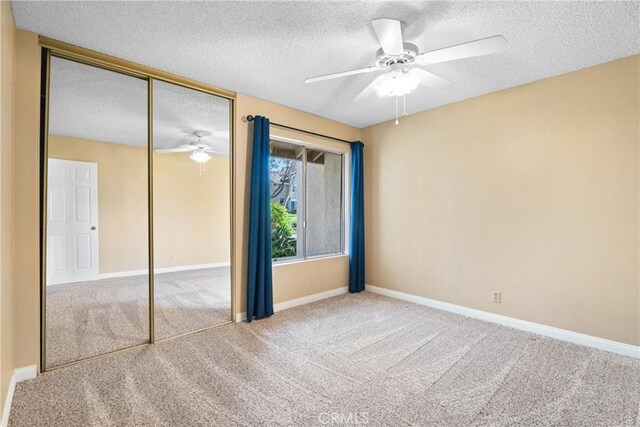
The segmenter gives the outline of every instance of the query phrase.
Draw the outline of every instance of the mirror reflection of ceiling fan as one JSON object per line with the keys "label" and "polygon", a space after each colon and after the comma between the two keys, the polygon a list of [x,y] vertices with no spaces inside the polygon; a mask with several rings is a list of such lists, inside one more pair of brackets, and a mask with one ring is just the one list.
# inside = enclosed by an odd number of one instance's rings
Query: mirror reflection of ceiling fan
{"label": "mirror reflection of ceiling fan", "polygon": [[386,73],[377,77],[355,98],[358,100],[368,96],[375,91],[381,96],[396,97],[396,124],[398,123],[397,98],[408,94],[420,84],[433,89],[447,89],[453,86],[453,82],[419,67],[445,62],[503,52],[508,42],[503,36],[498,35],[427,52],[421,53],[415,44],[403,42],[402,34],[403,22],[394,19],[382,18],[371,21],[382,48],[377,51],[374,65],[368,67],[309,78],[305,79],[305,83],[311,83],[365,73],[385,71]]}
{"label": "mirror reflection of ceiling fan", "polygon": [[170,153],[189,152],[191,153],[189,157],[196,162],[202,164],[210,160],[213,154],[221,155],[223,156],[226,154],[215,150],[209,145],[201,141],[201,139],[212,135],[212,132],[201,130],[197,130],[191,133],[196,139],[190,143],[181,145],[175,148],[160,149],[156,149],[155,152],[160,153]]}

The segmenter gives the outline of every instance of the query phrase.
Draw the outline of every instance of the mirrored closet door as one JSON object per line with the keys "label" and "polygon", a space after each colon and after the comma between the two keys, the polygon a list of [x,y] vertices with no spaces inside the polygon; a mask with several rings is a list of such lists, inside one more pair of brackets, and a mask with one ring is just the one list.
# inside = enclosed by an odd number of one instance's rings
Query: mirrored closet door
{"label": "mirrored closet door", "polygon": [[194,332],[229,322],[231,318],[231,123],[233,95],[216,96],[208,89],[197,90],[179,84],[200,87],[179,78],[156,80],[155,76],[103,61],[86,61],[73,55],[48,52],[48,79],[43,91],[46,101],[43,116],[42,210],[41,369],[47,370],[108,353]]}
{"label": "mirrored closet door", "polygon": [[49,71],[49,109],[46,175],[46,282],[44,286],[45,304],[45,367],[53,367],[148,342],[149,332],[148,215],[148,80],[52,56]]}
{"label": "mirrored closet door", "polygon": [[230,100],[169,83],[153,80],[153,135],[154,145],[153,168],[153,199],[155,319],[155,340],[172,337],[231,321],[230,236]]}

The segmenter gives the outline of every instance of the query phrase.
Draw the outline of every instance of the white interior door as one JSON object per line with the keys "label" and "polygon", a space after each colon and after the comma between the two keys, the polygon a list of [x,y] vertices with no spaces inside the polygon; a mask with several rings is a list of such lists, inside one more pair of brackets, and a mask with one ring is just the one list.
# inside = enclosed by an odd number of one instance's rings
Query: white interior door
{"label": "white interior door", "polygon": [[48,159],[47,227],[47,285],[94,280],[98,279],[99,274],[98,233],[98,188],[97,163],[52,159]]}

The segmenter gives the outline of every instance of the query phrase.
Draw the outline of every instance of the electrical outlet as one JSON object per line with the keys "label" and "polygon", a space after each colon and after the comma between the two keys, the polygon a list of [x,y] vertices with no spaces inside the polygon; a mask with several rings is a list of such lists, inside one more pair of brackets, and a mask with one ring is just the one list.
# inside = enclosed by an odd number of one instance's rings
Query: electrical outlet
{"label": "electrical outlet", "polygon": [[492,302],[495,303],[501,303],[501,293],[500,291],[492,290]]}

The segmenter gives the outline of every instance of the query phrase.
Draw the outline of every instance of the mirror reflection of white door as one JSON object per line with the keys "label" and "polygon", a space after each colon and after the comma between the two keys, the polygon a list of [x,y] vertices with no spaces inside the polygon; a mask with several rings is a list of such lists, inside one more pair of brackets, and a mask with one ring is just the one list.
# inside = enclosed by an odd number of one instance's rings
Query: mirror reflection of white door
{"label": "mirror reflection of white door", "polygon": [[99,275],[98,234],[98,200],[97,163],[52,159],[48,159],[47,226],[47,285],[84,281],[97,280]]}

